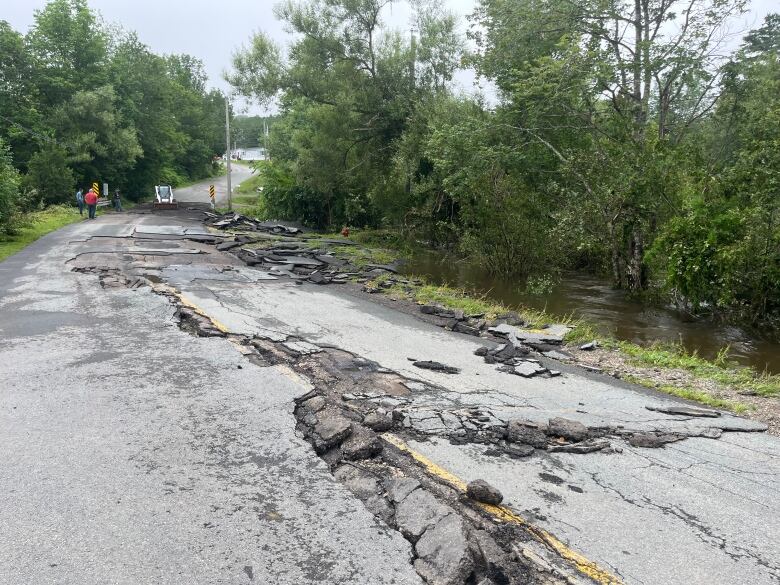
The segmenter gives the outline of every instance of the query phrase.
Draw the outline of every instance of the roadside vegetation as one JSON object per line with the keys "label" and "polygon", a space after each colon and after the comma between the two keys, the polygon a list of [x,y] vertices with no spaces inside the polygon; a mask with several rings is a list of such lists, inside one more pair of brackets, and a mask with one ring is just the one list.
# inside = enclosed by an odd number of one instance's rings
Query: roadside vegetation
{"label": "roadside vegetation", "polygon": [[66,205],[56,205],[43,210],[28,213],[18,220],[12,233],[0,234],[0,261],[14,254],[43,236],[68,224],[83,220],[76,208]]}
{"label": "roadside vegetation", "polygon": [[[264,103],[276,100],[280,108],[267,141],[273,162],[262,170],[266,182],[261,209],[269,218],[296,220],[317,228],[369,227],[398,237],[458,251],[500,275],[548,280],[565,270],[599,272],[635,296],[672,302],[693,315],[713,314],[770,330],[780,325],[780,148],[780,15],[770,15],[730,54],[723,55],[724,35],[749,4],[745,1],[570,2],[478,0],[469,32],[476,49],[468,52],[462,30],[469,26],[434,2],[412,2],[416,36],[387,27],[380,0],[360,2],[306,0],[278,5],[276,13],[296,34],[289,47],[279,47],[261,32],[235,58],[229,79],[240,94]],[[451,80],[464,61],[497,87],[497,104],[453,91]]]}
{"label": "roadside vegetation", "polygon": [[263,199],[257,189],[263,184],[262,177],[255,174],[248,179],[242,182],[234,191],[232,199],[233,204],[237,211],[246,215],[266,218],[266,213],[263,204]]}
{"label": "roadside vegetation", "polygon": [[[224,151],[224,94],[208,88],[202,62],[184,54],[156,55],[133,33],[107,23],[82,0],[51,0],[41,9],[34,12],[34,23],[25,35],[13,29],[7,22],[0,20],[0,205],[0,234],[28,233],[27,224],[43,226],[36,218],[39,210],[63,204],[74,205],[77,188],[87,189],[93,182],[108,182],[111,190],[119,187],[126,203],[151,196],[155,183],[181,186],[220,173],[219,157]],[[55,207],[46,221],[61,215]]]}

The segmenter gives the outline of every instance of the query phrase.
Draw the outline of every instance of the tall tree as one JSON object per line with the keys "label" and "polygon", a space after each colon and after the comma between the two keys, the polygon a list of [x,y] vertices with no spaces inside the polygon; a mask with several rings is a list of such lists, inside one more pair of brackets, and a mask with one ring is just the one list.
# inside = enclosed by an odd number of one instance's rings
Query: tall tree
{"label": "tall tree", "polygon": [[78,91],[98,87],[106,83],[108,52],[108,37],[104,26],[90,9],[86,0],[52,0],[41,10],[35,11],[34,23],[26,37],[31,56],[36,62],[36,83],[44,106],[51,108],[58,106]]}
{"label": "tall tree", "polygon": [[[520,140],[531,140],[548,150],[560,162],[559,171],[577,193],[574,210],[581,214],[583,198],[591,214],[585,221],[605,232],[615,284],[639,291],[648,284],[644,255],[646,240],[653,229],[677,205],[673,188],[675,166],[669,167],[668,151],[683,140],[690,127],[711,112],[725,61],[721,55],[724,23],[744,9],[744,0],[597,0],[551,3],[544,0],[482,0],[476,13],[479,71],[497,82]],[[571,131],[578,133],[578,144],[572,144]]]}
{"label": "tall tree", "polygon": [[[417,3],[418,15],[428,10],[420,25],[420,44],[385,26],[382,13],[392,2],[388,0],[313,0],[305,3],[286,2],[277,6],[276,13],[298,36],[284,60],[281,50],[262,34],[255,35],[250,47],[236,54],[228,80],[244,95],[265,103],[278,95],[283,114],[290,117],[291,124],[276,124],[274,132],[289,132],[294,151],[285,159],[284,152],[273,153],[276,161],[285,165],[301,186],[321,195],[327,215],[317,223],[343,221],[361,222],[376,214],[366,214],[378,185],[384,184],[391,169],[386,163],[392,157],[395,143],[402,136],[417,101],[427,92],[444,90],[456,65],[461,46],[456,34],[454,17],[430,3]],[[306,112],[304,121],[295,111]]]}

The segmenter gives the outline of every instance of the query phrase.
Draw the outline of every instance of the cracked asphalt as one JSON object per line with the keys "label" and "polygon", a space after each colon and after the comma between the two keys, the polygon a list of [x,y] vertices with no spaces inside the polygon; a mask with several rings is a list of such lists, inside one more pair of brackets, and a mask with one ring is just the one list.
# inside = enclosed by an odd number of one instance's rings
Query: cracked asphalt
{"label": "cracked asphalt", "polygon": [[[333,479],[327,467],[295,431],[292,399],[310,390],[306,383],[280,368],[252,366],[226,340],[197,338],[180,330],[174,320],[174,307],[164,298],[145,289],[102,289],[96,275],[71,272],[70,258],[87,263],[140,259],[140,263],[168,262],[172,256],[118,252],[117,240],[106,235],[130,234],[135,227],[171,223],[158,215],[106,214],[96,221],[79,223],[49,235],[0,264],[0,554],[0,584],[276,583],[413,584],[422,583],[410,564],[410,543],[375,519],[347,489]],[[178,242],[160,240],[141,244],[141,248],[177,250]],[[182,264],[192,254],[175,255]]]}
{"label": "cracked asphalt", "polygon": [[[410,399],[424,425],[408,442],[416,451],[466,481],[483,478],[501,490],[509,507],[631,584],[780,583],[780,440],[761,432],[762,425],[724,413],[717,419],[666,415],[646,409],[678,403],[675,399],[556,363],[562,377],[527,379],[502,373],[472,353],[488,341],[447,331],[355,295],[338,286],[298,285],[251,268],[212,247],[183,239],[186,234],[205,234],[196,212],[164,215],[105,215],[96,222],[76,224],[49,236],[0,265],[0,441],[6,447],[0,456],[0,524],[11,528],[0,533],[0,582],[87,583],[250,583],[420,583],[409,563],[409,544],[375,518],[341,487],[294,429],[292,400],[310,390],[307,382],[278,367],[253,366],[225,339],[193,338],[177,328],[170,303],[147,289],[101,288],[95,275],[70,271],[101,264],[175,286],[184,298],[232,333],[283,341],[291,334],[309,342],[342,348],[420,383]],[[444,437],[453,410],[479,406],[500,422],[513,418],[542,422],[559,415],[591,426],[680,433],[690,437],[659,449],[634,448],[620,438],[610,438],[614,451],[585,454],[544,453],[517,460],[496,454],[483,444],[454,444]],[[461,368],[459,375],[416,369],[409,358],[440,361]],[[715,429],[718,439],[694,436]]]}
{"label": "cracked asphalt", "polygon": [[[485,406],[495,417],[543,421],[560,415],[593,426],[621,425],[628,429],[694,433],[712,426],[727,430],[718,440],[694,437],[659,449],[634,448],[623,441],[612,441],[623,453],[566,454],[552,453],[521,460],[495,457],[485,445],[457,445],[437,436],[435,427],[426,441],[411,441],[411,447],[465,480],[485,479],[502,491],[506,502],[589,558],[622,577],[626,583],[649,584],[780,583],[780,440],[760,431],[762,424],[726,414],[716,419],[661,415],[646,408],[677,403],[673,398],[558,365],[567,370],[563,377],[525,379],[501,373],[472,354],[483,341],[446,331],[399,312],[341,292],[338,288],[282,283],[248,287],[228,282],[198,281],[181,289],[230,329],[260,336],[267,332],[293,334],[313,342],[344,348],[434,387],[415,396],[415,404],[423,411]],[[455,376],[413,368],[408,358],[438,360],[463,369]]]}

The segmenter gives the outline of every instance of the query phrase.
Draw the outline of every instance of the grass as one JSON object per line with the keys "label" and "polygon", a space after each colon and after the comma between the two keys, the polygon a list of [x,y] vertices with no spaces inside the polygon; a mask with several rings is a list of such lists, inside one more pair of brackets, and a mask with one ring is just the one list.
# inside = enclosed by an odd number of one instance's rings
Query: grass
{"label": "grass", "polygon": [[727,350],[722,351],[716,359],[712,361],[703,358],[694,353],[687,352],[681,345],[656,343],[643,347],[632,343],[612,340],[611,345],[630,357],[634,363],[667,369],[677,369],[687,371],[696,378],[708,380],[742,391],[754,392],[762,396],[780,396],[780,375],[772,375],[757,372],[750,368],[733,366],[728,361]]}
{"label": "grass", "polygon": [[397,255],[387,250],[380,248],[366,248],[359,246],[341,246],[333,252],[338,256],[347,260],[352,264],[358,267],[364,267],[370,264],[384,265],[393,262],[397,257]]}
{"label": "grass", "polygon": [[665,384],[660,384],[649,378],[631,375],[626,375],[623,379],[629,382],[655,389],[670,395],[700,403],[714,408],[726,410],[739,414],[747,412],[751,410],[750,406],[740,402],[718,398],[709,393],[689,386],[681,387]]}
{"label": "grass", "polygon": [[261,175],[257,174],[253,175],[241,183],[235,188],[232,200],[233,204],[239,212],[255,217],[265,218],[265,208],[262,196],[258,191],[259,187],[263,186],[263,179]]}
{"label": "grass", "polygon": [[[391,263],[398,258],[398,254],[391,250],[385,248],[347,245],[342,246],[334,246],[332,251],[336,256],[346,260],[356,267],[362,268],[370,264],[375,264],[382,265]],[[321,239],[344,239],[340,233],[320,233],[310,235],[310,239],[306,242],[306,246],[313,248],[319,248],[323,245],[318,241]]]}
{"label": "grass", "polygon": [[525,307],[510,307],[489,299],[485,296],[478,296],[463,289],[454,288],[444,285],[423,284],[413,288],[412,294],[415,301],[422,304],[437,303],[449,308],[462,310],[467,314],[484,314],[487,319],[494,319],[500,315],[515,311],[532,328],[538,328],[556,323],[567,325],[572,328],[565,338],[567,342],[575,343],[585,341],[590,341],[596,338],[593,326],[585,321],[571,316],[558,316]]}
{"label": "grass", "polygon": [[51,206],[45,210],[28,213],[23,219],[21,228],[12,236],[0,236],[0,261],[18,252],[43,236],[64,226],[82,220],[76,208],[65,205]]}

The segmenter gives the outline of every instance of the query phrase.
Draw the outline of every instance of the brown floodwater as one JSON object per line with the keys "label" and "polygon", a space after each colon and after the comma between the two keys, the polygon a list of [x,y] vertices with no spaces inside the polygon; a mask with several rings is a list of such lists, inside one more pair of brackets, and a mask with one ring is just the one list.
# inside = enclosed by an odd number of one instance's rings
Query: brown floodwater
{"label": "brown floodwater", "polygon": [[722,348],[728,346],[730,358],[740,364],[752,366],[761,372],[780,373],[780,343],[753,331],[707,319],[692,319],[671,308],[647,305],[630,298],[623,292],[612,288],[608,280],[599,277],[579,274],[565,274],[548,294],[536,295],[527,293],[524,280],[495,278],[484,267],[475,263],[438,252],[429,251],[416,253],[402,268],[402,273],[426,276],[431,283],[451,285],[471,291],[511,306],[522,305],[560,315],[571,315],[584,318],[593,323],[604,332],[622,340],[645,344],[655,341],[680,342],[687,349],[707,358],[714,358]]}

